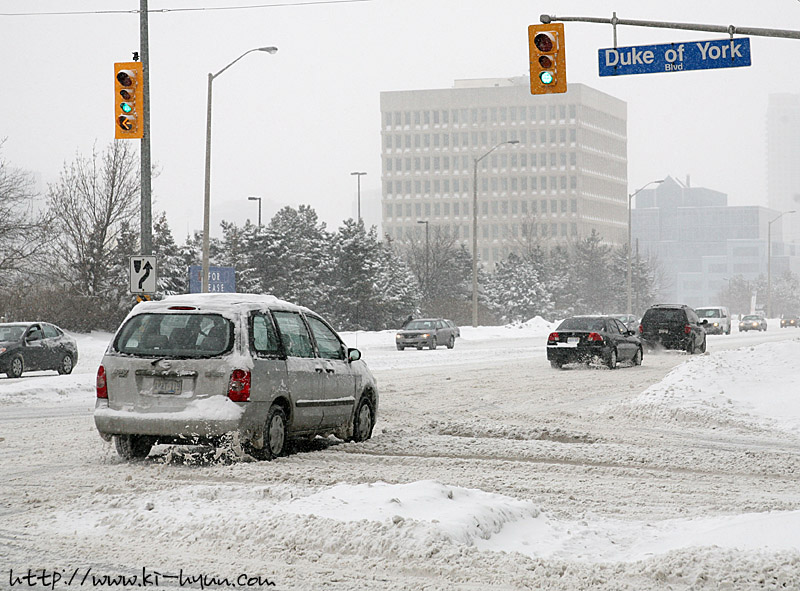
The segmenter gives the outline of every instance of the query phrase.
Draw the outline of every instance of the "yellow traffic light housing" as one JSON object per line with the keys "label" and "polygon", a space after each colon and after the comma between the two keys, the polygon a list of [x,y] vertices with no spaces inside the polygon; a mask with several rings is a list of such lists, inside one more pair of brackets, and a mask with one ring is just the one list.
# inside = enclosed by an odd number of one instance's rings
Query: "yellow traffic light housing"
{"label": "yellow traffic light housing", "polygon": [[563,23],[549,23],[551,24],[532,25],[528,26],[530,65],[530,74],[531,94],[540,94],[563,93],[567,91],[565,52],[565,40]]}
{"label": "yellow traffic light housing", "polygon": [[142,120],[143,114],[143,67],[141,62],[123,62],[114,64],[115,88],[115,139],[141,139],[143,134],[143,124]]}

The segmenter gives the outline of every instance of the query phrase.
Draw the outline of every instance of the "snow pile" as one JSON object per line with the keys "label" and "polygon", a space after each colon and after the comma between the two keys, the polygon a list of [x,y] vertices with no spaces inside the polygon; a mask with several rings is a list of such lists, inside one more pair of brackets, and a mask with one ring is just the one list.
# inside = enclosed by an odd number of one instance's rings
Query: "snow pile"
{"label": "snow pile", "polygon": [[71,509],[55,513],[41,528],[55,532],[66,532],[103,542],[107,537],[133,528],[154,541],[163,537],[216,544],[245,541],[250,545],[268,544],[328,551],[378,554],[388,558],[424,556],[441,552],[459,554],[465,547],[486,552],[515,552],[532,558],[565,560],[584,563],[633,562],[688,548],[712,547],[741,550],[790,551],[800,549],[800,511],[793,511],[657,521],[637,521],[602,519],[573,521],[557,519],[536,508],[532,503],[477,490],[445,485],[435,481],[421,481],[402,484],[375,483],[355,485],[341,484],[318,490],[299,490],[297,486],[207,485],[177,486],[161,492],[142,494],[137,491],[110,495],[97,491]]}
{"label": "snow pile", "polygon": [[668,419],[692,420],[704,424],[758,424],[800,436],[800,397],[798,393],[797,377],[800,373],[800,340],[791,340],[717,352],[692,358],[675,368],[660,382],[647,389],[632,401],[633,411],[646,413]]}

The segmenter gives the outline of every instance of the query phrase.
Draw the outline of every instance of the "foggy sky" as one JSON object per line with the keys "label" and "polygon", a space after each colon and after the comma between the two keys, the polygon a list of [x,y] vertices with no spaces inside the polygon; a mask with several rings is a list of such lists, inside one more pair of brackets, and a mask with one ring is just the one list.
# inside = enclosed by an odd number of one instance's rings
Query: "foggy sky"
{"label": "foggy sky", "polygon": [[[528,74],[527,25],[539,23],[539,15],[611,17],[613,10],[621,18],[800,30],[800,3],[796,0],[726,0],[654,2],[627,0],[555,0],[545,3],[516,0],[373,0],[364,2],[192,12],[156,12],[166,9],[260,5],[265,0],[149,0],[150,72],[152,158],[160,172],[153,180],[153,212],[166,211],[177,241],[202,228],[207,78],[253,47],[276,45],[278,54],[251,53],[214,81],[212,160],[212,233],[218,233],[218,220],[257,221],[257,204],[246,197],[262,196],[264,223],[283,205],[311,204],[332,230],[356,213],[356,170],[369,173],[361,179],[363,217],[368,224],[380,221],[380,91],[449,88],[456,79],[512,77]],[[596,51],[614,45],[611,25],[565,23],[568,81],[588,84],[627,102],[629,191],[667,175],[727,193],[730,205],[766,205],[766,112],[769,93],[800,93],[800,40],[751,37],[752,67],[599,78]],[[130,60],[139,43],[139,0],[0,0],[0,138],[8,138],[2,154],[11,164],[39,174],[44,185],[56,181],[64,163],[72,161],[78,151],[88,156],[95,144],[100,151],[114,138],[113,62]],[[619,26],[618,46],[719,39],[720,34]],[[106,10],[132,10],[129,14],[6,16],[10,13]]]}

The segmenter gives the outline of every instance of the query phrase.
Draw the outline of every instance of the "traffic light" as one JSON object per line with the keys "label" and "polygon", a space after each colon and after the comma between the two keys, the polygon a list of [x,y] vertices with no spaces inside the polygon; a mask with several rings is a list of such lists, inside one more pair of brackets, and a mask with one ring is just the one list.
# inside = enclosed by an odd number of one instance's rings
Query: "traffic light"
{"label": "traffic light", "polygon": [[548,23],[550,24],[532,25],[528,26],[529,42],[531,94],[565,93],[567,89],[565,55],[565,40],[563,23]]}
{"label": "traffic light", "polygon": [[143,71],[141,62],[114,63],[115,89],[115,139],[141,139],[143,134]]}

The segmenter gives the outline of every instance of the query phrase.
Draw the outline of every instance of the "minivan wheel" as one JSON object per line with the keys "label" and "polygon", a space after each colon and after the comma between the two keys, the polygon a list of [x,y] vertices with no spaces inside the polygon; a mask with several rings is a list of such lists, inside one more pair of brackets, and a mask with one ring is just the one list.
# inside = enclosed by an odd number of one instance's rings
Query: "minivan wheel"
{"label": "minivan wheel", "polygon": [[117,453],[121,457],[126,460],[133,460],[146,458],[152,449],[153,443],[149,437],[140,435],[129,435],[118,435],[114,436],[114,441]]}
{"label": "minivan wheel", "polygon": [[57,369],[58,373],[62,375],[66,375],[71,373],[73,369],[73,360],[71,355],[67,353],[63,357]]}
{"label": "minivan wheel", "polygon": [[17,356],[12,359],[8,369],[6,373],[9,378],[18,378],[22,375],[23,371],[23,359],[19,356]]}
{"label": "minivan wheel", "polygon": [[361,442],[370,439],[374,424],[374,415],[370,401],[366,396],[362,395],[358,405],[354,414],[353,425],[353,431],[350,440],[356,442]]}
{"label": "minivan wheel", "polygon": [[281,456],[285,452],[286,442],[286,416],[282,408],[277,405],[273,405],[269,411],[266,423],[264,437],[264,446],[262,450],[265,459],[269,460]]}
{"label": "minivan wheel", "polygon": [[690,355],[694,354],[695,352],[694,340],[691,337],[687,344],[686,349],[686,353]]}
{"label": "minivan wheel", "polygon": [[560,361],[556,360],[550,360],[551,367],[555,369],[561,369],[563,365],[564,364]]}

